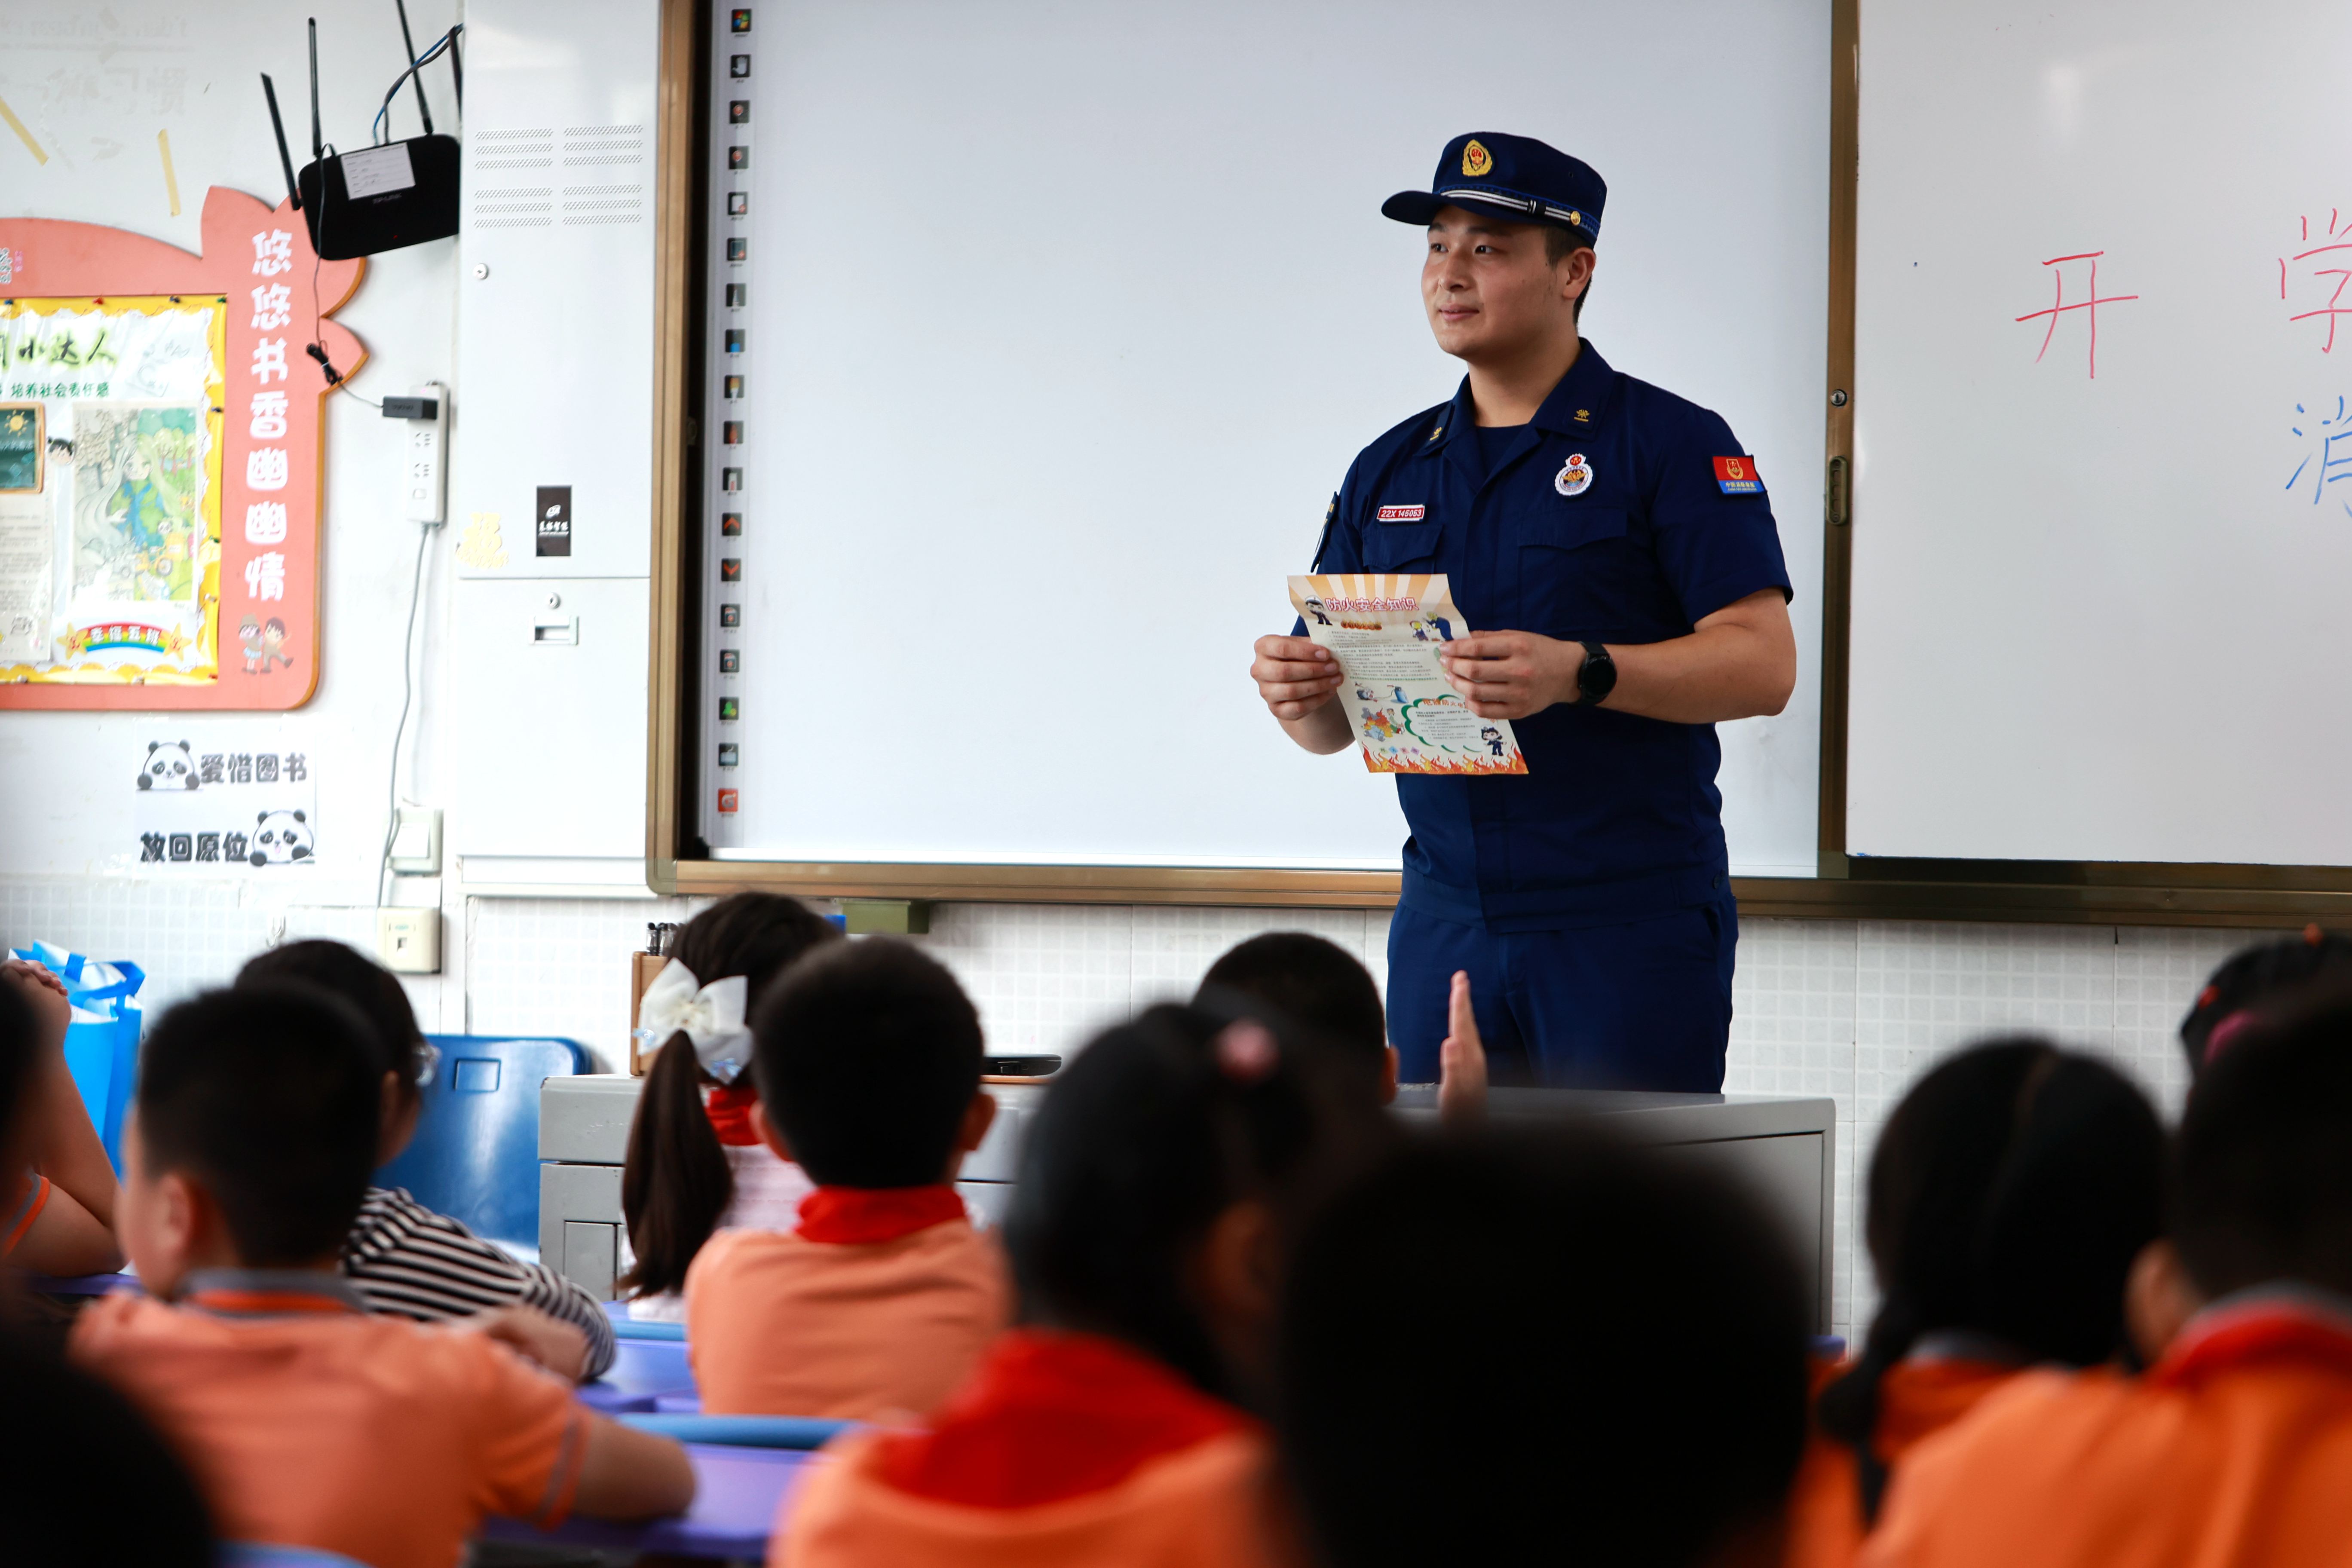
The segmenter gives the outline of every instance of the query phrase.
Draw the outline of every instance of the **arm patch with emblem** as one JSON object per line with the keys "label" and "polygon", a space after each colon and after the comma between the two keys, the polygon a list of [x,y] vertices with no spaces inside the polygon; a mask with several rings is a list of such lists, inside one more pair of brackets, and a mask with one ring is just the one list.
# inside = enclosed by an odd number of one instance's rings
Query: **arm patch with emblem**
{"label": "arm patch with emblem", "polygon": [[1715,477],[1722,492],[1726,494],[1759,494],[1764,491],[1752,458],[1747,456],[1719,457],[1712,458]]}

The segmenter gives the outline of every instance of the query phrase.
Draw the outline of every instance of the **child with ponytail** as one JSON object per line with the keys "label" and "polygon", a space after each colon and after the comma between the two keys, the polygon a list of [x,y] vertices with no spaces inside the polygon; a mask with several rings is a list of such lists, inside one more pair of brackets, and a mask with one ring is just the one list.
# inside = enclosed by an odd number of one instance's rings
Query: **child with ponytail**
{"label": "child with ponytail", "polygon": [[825,1568],[885,1562],[905,1568],[971,1564],[1218,1563],[1223,1568],[1255,1568],[1287,1558],[1261,1419],[1272,1381],[1272,1319],[1290,1237],[1305,1204],[1351,1153],[1379,1146],[1387,1132],[1373,1077],[1319,1041],[1249,1018],[1242,999],[1213,995],[1190,1006],[1161,1005],[1097,1037],[1057,1078],[1027,1136],[1005,1237],[1019,1299],[1018,1326],[1000,1336],[968,1382],[923,1426],[843,1438],[804,1483],[771,1564]]}
{"label": "child with ponytail", "polygon": [[2091,1367],[2126,1355],[2125,1287],[2136,1256],[2160,1233],[2166,1147],[2164,1130],[2145,1095],[2109,1066],[2032,1037],[1989,1040],[1941,1062],[1912,1089],[1889,1118],[1872,1159],[1867,1196],[1866,1240],[1884,1295],[1862,1357],[1819,1395],[1814,1438],[1792,1496],[1789,1562],[1796,1568],[1846,1568],[1876,1521],[1891,1472],[1916,1444],[1956,1422],[1995,1389],[2035,1363]]}
{"label": "child with ponytail", "polygon": [[623,1176],[622,1203],[635,1263],[621,1283],[634,1291],[631,1316],[677,1321],[684,1317],[680,1292],[689,1266],[714,1231],[726,1226],[786,1229],[814,1184],[761,1145],[750,1116],[758,1100],[748,1016],[753,1002],[769,983],[801,956],[837,937],[834,927],[795,900],[777,895],[743,892],[723,899],[679,929],[669,958],[640,1002],[637,1039],[655,1053],[631,1130]]}
{"label": "child with ponytail", "polygon": [[2299,936],[2272,940],[2243,948],[2215,970],[2178,1027],[2192,1078],[2200,1078],[2209,1066],[2241,1037],[2253,1031],[2265,1016],[2315,988],[2352,983],[2352,939],[2311,924]]}

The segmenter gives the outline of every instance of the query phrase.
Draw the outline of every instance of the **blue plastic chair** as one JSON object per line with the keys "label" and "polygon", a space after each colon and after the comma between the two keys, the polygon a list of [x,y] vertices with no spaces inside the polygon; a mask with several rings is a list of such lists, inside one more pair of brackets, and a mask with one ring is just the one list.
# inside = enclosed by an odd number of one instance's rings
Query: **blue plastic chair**
{"label": "blue plastic chair", "polygon": [[365,1564],[339,1553],[317,1549],[252,1542],[233,1542],[221,1543],[215,1561],[219,1568],[366,1568]]}
{"label": "blue plastic chair", "polygon": [[541,1087],[549,1077],[578,1075],[587,1069],[588,1055],[577,1042],[560,1038],[438,1035],[426,1037],[440,1054],[432,1081],[425,1087],[416,1134],[402,1154],[375,1173],[377,1185],[405,1188],[420,1204],[464,1222],[478,1234],[535,1258],[539,1233],[539,1131]]}
{"label": "blue plastic chair", "polygon": [[806,1450],[818,1448],[840,1434],[862,1424],[847,1420],[790,1416],[685,1415],[630,1412],[615,1417],[625,1426],[671,1437],[680,1442],[749,1447]]}

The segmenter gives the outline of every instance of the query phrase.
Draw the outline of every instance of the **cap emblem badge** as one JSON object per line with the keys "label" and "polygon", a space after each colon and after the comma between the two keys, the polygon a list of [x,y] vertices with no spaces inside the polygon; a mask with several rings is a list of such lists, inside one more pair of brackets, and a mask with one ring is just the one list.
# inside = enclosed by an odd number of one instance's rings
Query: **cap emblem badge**
{"label": "cap emblem badge", "polygon": [[1463,150],[1462,169],[1465,176],[1475,178],[1482,177],[1493,171],[1494,162],[1488,151],[1475,138],[1466,142]]}
{"label": "cap emblem badge", "polygon": [[1591,487],[1593,478],[1592,469],[1582,454],[1572,454],[1554,479],[1555,489],[1563,497],[1572,497],[1582,494]]}

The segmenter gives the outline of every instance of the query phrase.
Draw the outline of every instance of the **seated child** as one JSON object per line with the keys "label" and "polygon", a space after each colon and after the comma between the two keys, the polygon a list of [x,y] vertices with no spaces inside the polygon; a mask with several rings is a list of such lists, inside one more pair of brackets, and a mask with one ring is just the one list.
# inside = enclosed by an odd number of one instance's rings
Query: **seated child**
{"label": "seated child", "polygon": [[199,1480],[223,1539],[339,1552],[381,1568],[448,1568],[488,1512],[551,1523],[570,1512],[633,1520],[681,1510],[694,1495],[694,1471],[675,1442],[613,1424],[578,1405],[567,1386],[486,1333],[370,1312],[340,1269],[343,1244],[366,1192],[382,1118],[381,1056],[369,1025],[342,1001],[314,988],[288,985],[209,993],[173,1008],[147,1038],[126,1148],[121,1233],[151,1300],[118,1293],[87,1308],[70,1336],[74,1359],[120,1388],[164,1435]]}
{"label": "seated child", "polygon": [[[1377,1072],[1382,1101],[1393,1100],[1397,1090],[1398,1052],[1388,1043],[1385,1016],[1379,990],[1362,964],[1338,944],[1307,932],[1269,932],[1243,942],[1219,958],[1201,981],[1201,995],[1218,989],[1263,1002],[1299,1026],[1318,1032]],[[1468,975],[1455,974],[1449,1013],[1449,1033],[1440,1050],[1440,1110],[1450,1123],[1481,1114],[1486,1089],[1485,1059],[1470,1004]]]}
{"label": "seated child", "polygon": [[1385,1015],[1379,991],[1369,972],[1350,952],[1327,939],[1304,931],[1276,931],[1249,938],[1221,955],[1202,978],[1202,994],[1219,990],[1268,1005],[1291,1024],[1318,1033],[1375,1075],[1382,1102],[1395,1099],[1397,1053],[1388,1045]]}
{"label": "seated child", "polygon": [[1097,1037],[1057,1077],[1027,1135],[1005,1237],[1020,1293],[1021,1326],[999,1337],[971,1380],[923,1427],[842,1438],[804,1485],[769,1561],[796,1568],[944,1568],[952,1564],[1204,1564],[1245,1568],[1283,1561],[1284,1527],[1272,1502],[1269,1447],[1257,1416],[1268,1392],[1273,1305],[1296,1209],[1347,1156],[1378,1145],[1388,1130],[1365,1073],[1349,1068],[1318,1040],[1221,1010],[1161,1005]]}
{"label": "seated child", "polygon": [[[214,1568],[215,1553],[209,1518],[193,1483],[166,1447],[114,1390],[67,1363],[40,1324],[15,1322],[23,1303],[11,1298],[14,1278],[0,1273],[0,1379],[8,1419],[0,1422],[0,1530],[9,1561],[37,1564],[89,1563],[100,1558],[152,1568]],[[0,983],[0,1169],[23,1169],[27,1130],[24,1110],[42,1061],[43,1034],[17,984]],[[108,1510],[101,1530],[94,1525],[91,1499],[98,1484],[136,1505]]]}
{"label": "seated child", "polygon": [[[530,1333],[526,1352],[562,1375],[583,1381],[601,1375],[614,1357],[614,1334],[601,1304],[583,1289],[544,1265],[524,1264],[452,1217],[419,1205],[405,1190],[369,1186],[343,1248],[341,1268],[367,1310],[432,1322],[507,1311],[513,1330]],[[239,989],[299,983],[331,993],[349,1004],[367,1021],[383,1054],[383,1108],[375,1164],[387,1164],[405,1148],[418,1125],[423,1087],[437,1070],[438,1052],[425,1040],[399,979],[357,950],[332,941],[306,939],[267,951],[247,962],[235,983]]]}
{"label": "seated child", "polygon": [[1769,1217],[1705,1166],[1608,1141],[1592,1127],[1550,1126],[1414,1142],[1342,1193],[1308,1226],[1295,1251],[1278,1342],[1280,1445],[1309,1531],[1327,1568],[1419,1568],[1425,1564],[1636,1564],[1650,1568],[1768,1568],[1778,1563],[1784,1501],[1804,1443],[1809,1295]]}
{"label": "seated child", "polygon": [[1792,1505],[1790,1562],[1803,1568],[1845,1568],[1877,1515],[1889,1473],[1916,1444],[1949,1426],[2025,1366],[2042,1363],[2084,1367],[2117,1359],[2127,1348],[2122,1304],[2132,1260],[2160,1231],[2166,1135],[2145,1095],[2109,1066],[2031,1038],[1988,1041],[1945,1059],[1915,1085],[1890,1116],[1871,1156],[1865,1237],[1883,1294],[1864,1355],[1819,1397],[1816,1426]]}
{"label": "seated child", "polygon": [[2193,1078],[2271,1009],[2321,983],[2340,983],[2352,978],[2352,938],[2326,932],[2313,923],[2297,937],[2273,940],[2241,950],[2214,971],[2179,1026],[2179,1036]]}
{"label": "seated child", "polygon": [[19,1158],[0,1179],[0,1258],[31,1273],[67,1277],[112,1272],[123,1262],[113,1230],[117,1186],[115,1173],[67,1065],[63,1047],[72,1011],[62,982],[39,963],[10,959],[0,963],[0,984],[23,1005],[10,1023],[28,1031],[20,1045],[26,1058]]}
{"label": "seated child", "polygon": [[2341,994],[2232,1042],[2193,1086],[2174,1146],[2168,1238],[2151,1244],[2131,1273],[2127,1311],[2134,1339],[2153,1366],[2141,1377],[2038,1370],[2019,1374],[1959,1425],[1916,1450],[1894,1479],[1883,1519],[1860,1560],[1884,1568],[1990,1563],[2013,1568],[2220,1568],[2232,1564],[2319,1568],[2352,1559],[2352,1002]]}
{"label": "seated child", "polygon": [[693,1259],[717,1228],[791,1229],[799,1204],[814,1187],[797,1164],[780,1159],[760,1142],[750,1115],[759,1100],[748,1019],[753,1004],[775,977],[802,955],[838,936],[835,927],[793,899],[741,892],[720,900],[677,930],[669,959],[641,1001],[636,1036],[652,1057],[630,1133],[623,1175],[622,1204],[635,1262],[621,1282],[634,1292],[632,1317],[676,1321],[683,1318],[682,1287]]}
{"label": "seated child", "polygon": [[687,1276],[688,1341],[705,1412],[860,1418],[926,1413],[962,1379],[1009,1315],[1009,1289],[998,1244],[973,1227],[951,1183],[964,1155],[985,1137],[995,1104],[982,1089],[982,1035],[974,1007],[944,968],[909,944],[876,939],[824,946],[788,970],[762,998],[753,1017],[760,1099],[751,1119],[778,1157],[795,1160],[819,1185],[802,1203],[794,1230],[722,1230],[705,1245]]}

